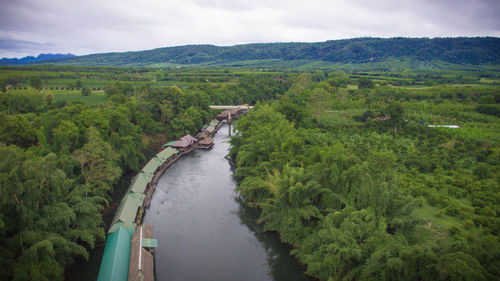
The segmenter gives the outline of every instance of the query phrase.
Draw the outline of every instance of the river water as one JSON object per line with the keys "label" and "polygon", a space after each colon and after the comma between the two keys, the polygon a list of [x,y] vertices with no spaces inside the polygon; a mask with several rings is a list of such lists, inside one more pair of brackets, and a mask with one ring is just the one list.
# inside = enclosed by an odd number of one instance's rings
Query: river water
{"label": "river water", "polygon": [[180,281],[185,280],[212,280],[217,281],[234,280],[257,281],[274,280],[278,281],[309,280],[304,274],[304,268],[289,254],[290,248],[286,245],[280,243],[278,235],[274,233],[263,232],[261,226],[255,223],[259,211],[244,206],[236,199],[234,191],[236,186],[229,163],[224,157],[228,153],[229,145],[228,128],[224,125],[214,138],[215,146],[210,150],[197,150],[175,162],[159,180],[149,208],[146,213],[144,222],[153,225],[155,238],[158,239],[158,246],[155,251],[155,260],[156,280]]}

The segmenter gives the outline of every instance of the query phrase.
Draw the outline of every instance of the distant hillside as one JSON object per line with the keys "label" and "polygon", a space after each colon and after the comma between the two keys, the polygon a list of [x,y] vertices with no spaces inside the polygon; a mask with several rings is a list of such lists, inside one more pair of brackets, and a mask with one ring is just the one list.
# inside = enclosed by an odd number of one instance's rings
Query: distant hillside
{"label": "distant hillside", "polygon": [[58,64],[87,65],[98,66],[136,66],[209,65],[236,66],[249,65],[260,66],[264,65],[279,66],[302,65],[314,62],[321,65],[330,64],[374,64],[393,60],[409,61],[415,64],[422,62],[442,62],[452,64],[478,65],[483,64],[500,65],[500,38],[490,37],[477,37],[475,38],[393,38],[389,39],[371,38],[362,38],[330,41],[315,43],[271,43],[238,45],[226,47],[221,47],[210,45],[193,45],[162,48],[143,51],[116,53],[104,53],[54,60],[50,62]]}
{"label": "distant hillside", "polygon": [[29,56],[18,59],[19,58],[4,58],[0,59],[0,65],[19,65],[33,63],[50,60],[53,60],[63,58],[75,57],[75,55],[71,54],[41,54],[36,57],[32,56]]}

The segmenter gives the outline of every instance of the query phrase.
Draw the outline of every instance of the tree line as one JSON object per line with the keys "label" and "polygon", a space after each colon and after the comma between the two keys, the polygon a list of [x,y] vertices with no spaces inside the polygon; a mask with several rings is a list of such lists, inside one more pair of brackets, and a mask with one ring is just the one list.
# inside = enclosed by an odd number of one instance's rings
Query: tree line
{"label": "tree line", "polygon": [[424,62],[431,62],[442,61],[455,64],[498,64],[500,60],[499,52],[500,46],[500,39],[495,37],[478,37],[472,38],[459,37],[455,38],[358,38],[312,43],[279,43],[247,44],[221,47],[212,45],[194,45],[160,48],[150,50],[119,53],[105,53],[58,59],[48,62],[66,65],[117,66],[144,66],[162,63],[169,65],[206,65],[215,66],[246,61],[261,60],[260,65],[267,65],[266,60],[279,60],[291,62],[310,61],[321,61],[339,63],[368,63],[382,61],[412,59]]}
{"label": "tree line", "polygon": [[459,122],[462,132],[472,132],[470,127],[487,130],[498,128],[498,117],[486,115],[478,101],[497,107],[496,90],[476,88],[456,88],[409,90],[382,87],[348,90],[338,82],[344,75],[336,73],[316,82],[309,73],[297,76],[285,94],[276,101],[260,103],[236,123],[237,135],[232,137],[230,154],[236,165],[235,175],[239,181],[237,191],[244,203],[261,211],[259,219],[265,230],[279,233],[281,240],[293,246],[292,253],[306,265],[306,273],[321,280],[500,280],[500,218],[500,198],[497,194],[500,180],[500,154],[499,138],[493,134],[487,137],[470,133],[458,136],[447,130],[426,127],[434,122]]}
{"label": "tree line", "polygon": [[[55,101],[52,93],[32,87],[23,90],[0,92],[0,187],[0,280],[63,280],[64,270],[78,257],[88,258],[89,250],[105,240],[105,225],[102,218],[103,211],[107,208],[113,187],[122,175],[130,171],[139,171],[146,160],[143,153],[149,141],[162,137],[171,141],[187,134],[194,134],[216,114],[210,111],[208,105],[214,103],[250,103],[267,96],[260,94],[267,92],[276,94],[281,91],[280,84],[270,77],[250,75],[227,88],[215,85],[207,87],[201,83],[189,89],[182,89],[176,86],[157,87],[149,84],[109,81],[105,90],[107,102],[93,106],[80,102]],[[27,68],[26,73],[19,71],[29,79],[38,74]],[[67,93],[68,97],[78,93]],[[90,99],[94,93],[87,93]],[[50,71],[43,67],[42,71]]]}

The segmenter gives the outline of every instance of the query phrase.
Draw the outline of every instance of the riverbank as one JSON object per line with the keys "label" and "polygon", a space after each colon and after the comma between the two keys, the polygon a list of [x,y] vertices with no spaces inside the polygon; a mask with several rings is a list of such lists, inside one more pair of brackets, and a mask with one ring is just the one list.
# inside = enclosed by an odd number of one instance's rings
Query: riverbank
{"label": "riverbank", "polygon": [[[188,135],[176,142],[172,142],[152,158],[134,178],[122,200],[111,225],[108,230],[108,236],[101,263],[97,280],[133,280],[140,276],[143,280],[154,280],[154,249],[157,243],[153,238],[152,227],[148,225],[143,225],[142,220],[158,180],[169,166],[183,156],[197,149],[203,149],[210,148],[213,144],[211,139],[221,127],[222,123],[214,119],[207,127],[202,130],[203,137],[197,140]],[[143,229],[147,229],[147,238],[142,237]],[[185,143],[188,138],[191,142]]]}
{"label": "riverbank", "polygon": [[277,234],[264,231],[256,221],[258,212],[241,204],[234,190],[237,186],[230,164],[224,157],[228,153],[229,143],[228,125],[223,125],[214,138],[215,146],[209,150],[197,150],[173,163],[158,181],[148,209],[143,222],[155,226],[155,237],[158,241],[158,246],[155,250],[157,280],[179,281],[184,280],[225,280],[268,281],[309,280],[304,274],[304,269],[290,253],[290,246],[281,243]]}

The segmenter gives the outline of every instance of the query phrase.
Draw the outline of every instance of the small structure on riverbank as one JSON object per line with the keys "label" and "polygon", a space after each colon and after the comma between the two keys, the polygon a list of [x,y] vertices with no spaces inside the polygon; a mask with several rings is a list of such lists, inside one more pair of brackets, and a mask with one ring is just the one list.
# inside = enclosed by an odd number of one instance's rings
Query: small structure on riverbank
{"label": "small structure on riverbank", "polygon": [[141,193],[127,192],[124,198],[121,202],[111,226],[108,233],[112,233],[116,230],[121,227],[131,230],[135,229],[136,223],[136,217],[139,207],[142,206],[145,196],[145,195]]}
{"label": "small structure on riverbank", "polygon": [[209,125],[210,126],[214,127],[215,129],[219,124],[219,120],[215,119],[211,121]]}
{"label": "small structure on riverbank", "polygon": [[144,193],[144,190],[145,192],[147,186],[151,180],[153,176],[152,174],[143,172],[144,171],[140,171],[133,180],[131,184],[131,188],[132,192],[137,193]]}
{"label": "small structure on riverbank", "polygon": [[201,149],[202,148],[209,148],[213,146],[214,144],[213,139],[210,137],[206,137],[208,138],[205,138],[198,143]]}
{"label": "small structure on riverbank", "polygon": [[127,280],[129,272],[129,264],[130,258],[129,254],[131,246],[132,235],[133,231],[119,226],[117,230],[108,235],[107,241],[102,259],[97,281],[122,280]]}
{"label": "small structure on riverbank", "polygon": [[[216,118],[204,129],[210,134],[199,142],[194,137],[187,135],[177,141],[170,142],[162,146],[162,150],[153,157],[133,179],[126,194],[121,201],[114,218],[109,229],[104,254],[99,272],[98,281],[113,280],[123,281],[130,280],[154,280],[154,259],[152,248],[157,247],[157,241],[152,238],[152,227],[141,223],[145,210],[149,205],[154,188],[158,180],[166,169],[183,155],[188,154],[198,148],[208,148],[214,145],[212,137],[222,125]],[[140,236],[141,230],[143,234],[142,240]],[[175,149],[176,144],[181,150]]]}
{"label": "small structure on riverbank", "polygon": [[197,140],[197,139],[188,134],[188,135],[185,136],[172,145],[173,148],[186,148],[190,146],[196,142]]}
{"label": "small structure on riverbank", "polygon": [[156,156],[157,157],[162,161],[162,163],[164,162],[172,156],[179,152],[175,149],[171,147],[167,147],[167,148],[159,152]]}
{"label": "small structure on riverbank", "polygon": [[201,131],[197,136],[198,139],[203,139],[209,137],[213,135],[215,131],[215,128],[211,126],[209,126]]}
{"label": "small structure on riverbank", "polygon": [[168,147],[170,147],[178,141],[171,141],[169,142],[168,142],[162,145],[162,149],[164,149]]}

